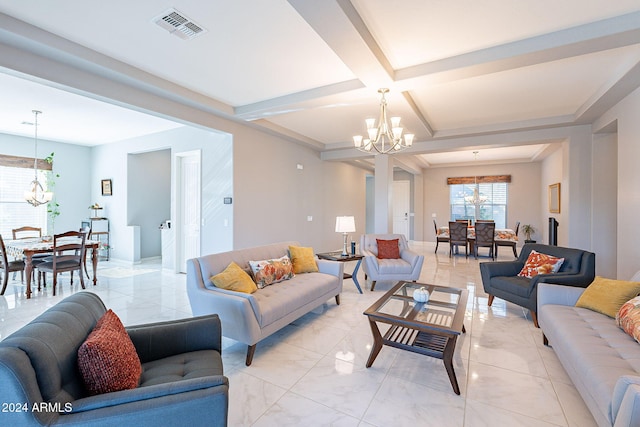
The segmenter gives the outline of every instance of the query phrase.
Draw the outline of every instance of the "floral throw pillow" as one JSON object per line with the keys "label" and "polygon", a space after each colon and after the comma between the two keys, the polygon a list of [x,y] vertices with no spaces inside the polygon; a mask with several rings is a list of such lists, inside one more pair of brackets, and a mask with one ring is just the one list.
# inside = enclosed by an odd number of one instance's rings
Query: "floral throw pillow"
{"label": "floral throw pillow", "polygon": [[564,261],[564,258],[560,258],[540,253],[534,250],[532,250],[524,266],[517,276],[531,278],[539,274],[550,274],[558,272]]}
{"label": "floral throw pillow", "polygon": [[640,296],[636,296],[622,305],[616,316],[616,324],[628,334],[633,337],[636,341],[640,343]]}
{"label": "floral throw pillow", "polygon": [[256,261],[249,261],[250,266],[257,286],[261,289],[269,285],[290,279],[294,276],[292,263],[290,258],[286,255],[280,258]]}

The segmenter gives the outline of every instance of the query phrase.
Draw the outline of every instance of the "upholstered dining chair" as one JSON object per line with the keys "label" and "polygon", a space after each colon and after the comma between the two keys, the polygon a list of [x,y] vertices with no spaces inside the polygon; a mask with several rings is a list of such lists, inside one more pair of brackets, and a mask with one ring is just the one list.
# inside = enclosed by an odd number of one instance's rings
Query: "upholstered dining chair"
{"label": "upholstered dining chair", "polygon": [[465,256],[468,257],[468,239],[467,232],[468,226],[467,222],[455,221],[450,221],[449,224],[450,249],[449,256],[451,257],[454,252],[454,248],[459,250],[459,246],[464,246],[465,250]]}
{"label": "upholstered dining chair", "polygon": [[25,268],[25,264],[23,260],[19,260],[9,261],[4,241],[0,234],[0,269],[2,269],[2,288],[0,292],[0,295],[4,295],[7,285],[9,277],[9,273],[18,271],[23,272]]}
{"label": "upholstered dining chair", "polygon": [[436,238],[436,244],[435,253],[437,253],[439,243],[441,242],[448,243],[450,239],[449,238],[449,233],[445,234],[439,233],[439,230],[436,222],[435,219],[433,221]]}
{"label": "upholstered dining chair", "polygon": [[519,220],[516,224],[515,229],[514,228],[516,239],[514,240],[503,240],[501,239],[495,240],[495,257],[499,256],[498,255],[498,247],[500,246],[504,246],[511,247],[515,258],[518,258],[517,249],[516,250],[517,238],[520,225],[520,224]]}
{"label": "upholstered dining chair", "polygon": [[57,280],[58,274],[64,272],[71,272],[70,282],[73,286],[73,271],[79,271],[81,287],[85,290],[83,270],[86,246],[86,233],[77,231],[69,231],[64,233],[54,235],[51,260],[42,263],[37,266],[39,270],[45,272],[51,272],[53,275],[53,295],[56,296]]}
{"label": "upholstered dining chair", "polygon": [[489,256],[493,259],[495,259],[494,242],[495,244],[495,222],[491,221],[477,221],[475,225],[475,231],[474,254],[475,259],[479,258],[478,257],[478,248],[485,247],[489,248]]}

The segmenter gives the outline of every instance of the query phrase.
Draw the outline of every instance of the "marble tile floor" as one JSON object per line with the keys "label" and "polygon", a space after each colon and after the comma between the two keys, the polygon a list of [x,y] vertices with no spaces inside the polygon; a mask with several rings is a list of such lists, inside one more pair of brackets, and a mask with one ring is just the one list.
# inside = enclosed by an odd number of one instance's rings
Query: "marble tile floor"
{"label": "marble tile floor", "polygon": [[[442,361],[385,346],[370,369],[364,367],[373,341],[367,319],[362,313],[393,284],[378,282],[375,292],[366,290],[360,295],[351,280],[345,280],[340,307],[332,299],[257,345],[253,363],[249,368],[244,365],[246,345],[223,338],[225,372],[230,382],[229,426],[436,426],[441,427],[522,426],[531,427],[568,426],[591,427],[594,421],[551,348],[543,346],[541,331],[535,328],[524,309],[496,298],[492,307],[487,307],[487,298],[482,289],[478,263],[491,260],[485,256],[477,260],[459,255],[449,259],[447,246],[441,245],[438,253],[434,254],[435,243],[413,242],[412,248],[426,255],[420,282],[467,288],[469,292],[465,324],[467,332],[458,340],[454,364],[461,390],[460,397],[453,393]],[[185,288],[186,276],[162,271],[159,263],[148,262],[132,267],[111,261],[99,263],[98,285],[86,288],[98,294],[120,317],[125,325],[130,325],[188,317],[191,313]],[[71,293],[81,290],[77,280],[70,287],[67,275],[63,275],[55,298],[49,287],[26,300],[24,285],[13,280],[0,300],[0,340]],[[511,260],[510,250],[500,252],[500,260]],[[344,267],[350,271],[356,264],[348,264]],[[361,271],[359,277],[361,286],[365,281]]]}

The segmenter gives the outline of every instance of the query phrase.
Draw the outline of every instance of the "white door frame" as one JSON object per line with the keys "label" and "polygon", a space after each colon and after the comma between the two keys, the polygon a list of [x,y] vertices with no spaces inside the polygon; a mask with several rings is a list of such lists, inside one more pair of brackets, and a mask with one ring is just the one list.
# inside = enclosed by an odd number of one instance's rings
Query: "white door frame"
{"label": "white door frame", "polygon": [[[186,259],[200,256],[201,238],[200,234],[201,218],[201,150],[175,153],[175,173],[174,177],[175,199],[174,225],[175,229],[175,263],[174,267],[176,272],[186,272]],[[185,226],[185,211],[189,207],[189,219],[196,228],[192,230]],[[195,162],[197,170],[185,176],[188,171],[184,166],[187,162]],[[190,238],[195,241],[187,243]],[[198,236],[193,236],[194,231]]]}
{"label": "white door frame", "polygon": [[407,240],[410,240],[410,217],[411,195],[411,186],[409,180],[394,180],[392,184],[392,200],[393,222],[393,234],[404,234]]}

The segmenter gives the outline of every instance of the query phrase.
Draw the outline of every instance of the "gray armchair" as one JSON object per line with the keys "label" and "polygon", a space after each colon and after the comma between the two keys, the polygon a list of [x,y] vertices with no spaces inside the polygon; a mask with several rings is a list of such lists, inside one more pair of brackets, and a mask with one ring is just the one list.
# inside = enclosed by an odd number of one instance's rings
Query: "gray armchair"
{"label": "gray armchair", "polygon": [[[363,264],[363,270],[365,274],[365,281],[369,275],[371,279],[371,291],[374,290],[376,282],[380,280],[385,280],[398,281],[403,280],[416,282],[419,277],[424,260],[424,255],[420,255],[410,250],[405,236],[401,234],[367,234],[361,236],[360,251],[364,257]],[[378,259],[377,239],[386,240],[391,240],[398,239],[400,259]]]}
{"label": "gray armchair", "polygon": [[[21,404],[28,411],[12,411],[2,414],[3,424],[12,426],[57,425],[126,426],[226,426],[228,410],[228,380],[223,374],[221,355],[221,326],[217,315],[212,315],[131,327],[127,329],[142,364],[142,375],[138,388],[90,396],[86,391],[77,366],[77,351],[106,309],[99,297],[91,292],[79,292],[63,300],[0,343],[0,392],[3,402]],[[33,405],[50,409],[33,411]]]}
{"label": "gray armchair", "polygon": [[[568,286],[587,287],[595,277],[595,254],[584,250],[540,244],[527,243],[523,247],[517,260],[513,261],[485,262],[480,264],[480,269],[484,291],[489,294],[488,305],[492,304],[495,296],[530,310],[532,319],[536,327],[538,326],[537,317],[537,283],[544,282],[561,283]],[[553,274],[540,274],[530,278],[518,276],[532,250],[557,257],[561,257],[565,259],[558,272]]]}

